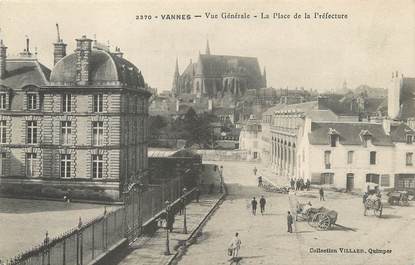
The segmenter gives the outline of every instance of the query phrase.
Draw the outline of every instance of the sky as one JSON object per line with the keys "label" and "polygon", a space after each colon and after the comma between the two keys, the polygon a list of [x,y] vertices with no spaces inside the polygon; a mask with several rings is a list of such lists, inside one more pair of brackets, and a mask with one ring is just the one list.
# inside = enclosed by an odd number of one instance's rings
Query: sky
{"label": "sky", "polygon": [[[176,57],[179,62],[179,68],[182,72],[190,60],[197,61],[199,52],[204,53],[208,38],[212,54],[247,56],[257,57],[261,68],[266,67],[268,85],[278,88],[295,87],[313,88],[321,91],[340,88],[345,80],[350,88],[363,84],[376,87],[387,87],[391,78],[391,73],[397,71],[407,76],[415,77],[415,0],[400,0],[390,1],[376,0],[364,1],[360,0],[268,1],[205,1],[70,1],[16,1],[0,0],[0,36],[8,47],[9,57],[22,51],[25,46],[25,35],[29,36],[32,52],[36,46],[39,60],[48,67],[53,68],[53,42],[57,41],[55,23],[59,23],[62,39],[68,44],[67,53],[73,52],[76,38],[86,35],[103,43],[109,43],[113,50],[116,45],[124,52],[124,57],[134,63],[142,72],[147,83],[160,91],[171,89]],[[317,12],[349,15],[347,19],[207,19],[203,16],[207,12],[218,14],[225,12],[247,13],[253,15],[280,13],[292,15]],[[168,21],[159,19],[161,14],[201,14],[202,18]],[[136,20],[136,15],[152,15],[153,20]]]}

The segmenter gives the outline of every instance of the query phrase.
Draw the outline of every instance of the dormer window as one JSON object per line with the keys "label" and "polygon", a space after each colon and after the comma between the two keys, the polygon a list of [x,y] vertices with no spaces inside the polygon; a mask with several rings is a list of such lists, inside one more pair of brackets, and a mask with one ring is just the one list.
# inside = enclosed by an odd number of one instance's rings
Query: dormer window
{"label": "dormer window", "polygon": [[8,106],[7,105],[7,93],[5,92],[0,92],[0,110],[6,110]]}
{"label": "dormer window", "polygon": [[406,134],[406,143],[408,144],[412,144],[413,142],[413,135],[408,134],[407,136]]}
{"label": "dormer window", "polygon": [[28,93],[27,96],[27,106],[28,110],[37,110],[38,108],[38,97],[37,93]]}
{"label": "dormer window", "polygon": [[334,129],[333,128],[329,128],[329,134],[328,132],[329,138],[329,142],[331,147],[336,147],[337,143],[338,140],[340,136],[338,132]]}
{"label": "dormer window", "polygon": [[370,131],[366,130],[362,130],[359,134],[360,137],[363,145],[365,147],[367,147],[367,143],[372,139],[372,133],[371,135]]}

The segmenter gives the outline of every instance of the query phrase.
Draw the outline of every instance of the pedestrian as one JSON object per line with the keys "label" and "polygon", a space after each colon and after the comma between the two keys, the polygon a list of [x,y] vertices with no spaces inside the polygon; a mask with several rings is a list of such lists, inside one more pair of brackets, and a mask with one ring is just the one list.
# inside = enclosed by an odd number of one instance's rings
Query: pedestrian
{"label": "pedestrian", "polygon": [[229,253],[232,252],[232,256],[231,260],[236,260],[238,258],[239,254],[240,247],[241,245],[241,241],[239,237],[239,233],[235,233],[235,237],[231,240],[229,247]]}
{"label": "pedestrian", "polygon": [[363,200],[362,201],[364,205],[368,197],[369,196],[367,192],[366,191],[363,195]]}
{"label": "pedestrian", "polygon": [[254,176],[256,176],[257,170],[256,166],[255,168],[254,166],[253,173],[254,171]]}
{"label": "pedestrian", "polygon": [[264,214],[265,210],[266,200],[263,195],[262,195],[259,202],[260,204],[260,210],[262,215]]}
{"label": "pedestrian", "polygon": [[179,215],[182,215],[185,204],[185,199],[183,198],[181,198],[178,204],[179,211]]}
{"label": "pedestrian", "polygon": [[323,186],[322,188],[321,186],[319,191],[320,197],[320,201],[325,201],[324,194]]}
{"label": "pedestrian", "polygon": [[258,179],[258,187],[262,187],[262,176],[259,176]]}
{"label": "pedestrian", "polygon": [[309,179],[307,179],[306,184],[306,188],[308,192],[310,189],[310,187],[311,183]]}
{"label": "pedestrian", "polygon": [[290,183],[291,189],[294,190],[294,188],[295,182],[293,178],[291,178]]}
{"label": "pedestrian", "polygon": [[255,215],[256,215],[257,203],[257,201],[255,197],[253,197],[252,201],[251,199],[252,214]]}
{"label": "pedestrian", "polygon": [[292,230],[293,218],[290,212],[291,211],[288,211],[287,220],[287,225],[288,229],[287,232],[292,233]]}
{"label": "pedestrian", "polygon": [[300,182],[298,178],[296,181],[296,191],[299,190],[300,184]]}
{"label": "pedestrian", "polygon": [[197,187],[196,186],[195,193],[196,202],[199,202],[200,196],[200,189],[201,188]]}
{"label": "pedestrian", "polygon": [[171,232],[173,232],[173,227],[175,220],[175,215],[171,207],[167,207],[166,210],[166,228]]}

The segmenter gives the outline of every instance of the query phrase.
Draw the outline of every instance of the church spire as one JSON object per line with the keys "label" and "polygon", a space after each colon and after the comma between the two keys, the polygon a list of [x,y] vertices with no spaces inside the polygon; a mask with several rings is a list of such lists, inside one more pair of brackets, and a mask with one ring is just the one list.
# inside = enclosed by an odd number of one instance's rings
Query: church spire
{"label": "church spire", "polygon": [[176,56],[176,62],[174,76],[173,78],[172,91],[174,95],[178,95],[180,92],[179,81],[180,77],[178,63],[178,59]]}
{"label": "church spire", "polygon": [[207,40],[206,49],[205,53],[206,55],[210,55],[210,49],[209,44],[209,40]]}

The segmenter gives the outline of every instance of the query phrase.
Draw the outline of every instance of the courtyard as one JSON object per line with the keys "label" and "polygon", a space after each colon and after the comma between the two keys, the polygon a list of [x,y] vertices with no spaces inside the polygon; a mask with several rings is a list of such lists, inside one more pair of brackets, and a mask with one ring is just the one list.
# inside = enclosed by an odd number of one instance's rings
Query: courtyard
{"label": "courtyard", "polygon": [[[415,260],[414,248],[415,240],[415,214],[413,202],[407,207],[384,205],[383,217],[379,218],[369,212],[367,216],[363,216],[362,198],[359,196],[336,192],[326,191],[326,201],[320,201],[318,191],[314,190],[288,194],[268,193],[258,188],[252,170],[256,164],[243,162],[220,162],[224,167],[224,177],[228,187],[229,195],[225,201],[204,228],[202,233],[195,244],[191,245],[178,264],[182,265],[193,264],[195,260],[200,261],[196,264],[231,264],[227,255],[227,247],[235,232],[239,232],[242,243],[239,264],[294,264],[325,264],[330,265],[373,264],[380,265],[403,264],[414,264]],[[319,231],[309,226],[307,222],[294,222],[294,234],[287,233],[286,216],[288,211],[295,212],[296,201],[303,202],[311,202],[317,208],[322,206],[338,212],[337,224],[327,231]],[[250,210],[250,200],[261,195],[265,195],[267,202],[265,215],[259,215],[253,216]]]}
{"label": "courtyard", "polygon": [[[18,199],[0,198],[0,259],[3,260],[10,258],[43,242],[47,230],[51,239],[78,225],[79,216],[83,223],[96,217],[103,214],[105,205],[78,203],[68,203],[56,201]],[[107,206],[107,212],[113,208]]]}

